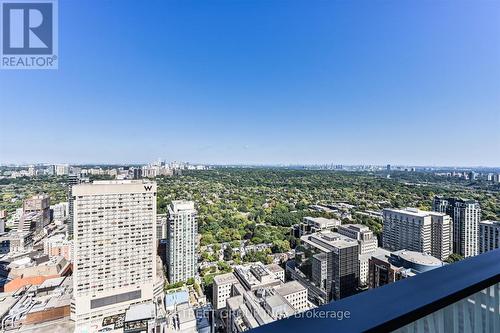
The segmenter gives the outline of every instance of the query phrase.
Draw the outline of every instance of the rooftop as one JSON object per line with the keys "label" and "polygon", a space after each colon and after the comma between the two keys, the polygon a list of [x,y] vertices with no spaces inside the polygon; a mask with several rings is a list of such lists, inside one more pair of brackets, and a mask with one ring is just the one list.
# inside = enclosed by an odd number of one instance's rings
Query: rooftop
{"label": "rooftop", "polygon": [[85,185],[89,186],[94,184],[95,185],[117,185],[122,184],[120,185],[131,184],[142,184],[151,183],[153,182],[143,179],[139,179],[141,180],[95,180],[91,183],[83,183],[78,185],[78,186]]}
{"label": "rooftop", "polygon": [[224,274],[218,275],[214,277],[214,282],[219,285],[224,284],[231,283],[235,283],[238,281],[234,274],[232,273],[228,273]]}
{"label": "rooftop", "polygon": [[432,211],[426,211],[411,207],[408,207],[403,209],[387,208],[382,211],[386,212],[385,211],[393,212],[401,214],[404,214],[417,217],[438,216],[445,216],[446,214],[444,213]]}
{"label": "rooftop", "polygon": [[176,212],[183,211],[187,211],[194,210],[195,208],[194,203],[193,201],[181,200],[174,200],[171,205],[168,206],[169,212],[178,213]]}
{"label": "rooftop", "polygon": [[341,228],[346,228],[351,230],[360,232],[363,231],[370,231],[369,227],[365,225],[359,224],[345,224],[338,227]]}
{"label": "rooftop", "polygon": [[442,261],[428,254],[413,251],[403,250],[398,250],[400,251],[395,251],[394,254],[398,256],[402,259],[413,263],[431,266],[439,266],[444,265]]}
{"label": "rooftop", "polygon": [[342,248],[346,248],[354,246],[358,246],[358,242],[355,240],[348,237],[335,232],[327,231],[322,231],[310,235],[306,235],[301,237],[301,241],[310,245],[318,249],[323,252],[329,252],[333,250],[333,248],[341,249]]}
{"label": "rooftop", "polygon": [[500,221],[488,220],[483,220],[485,221],[481,221],[480,224],[484,225],[488,225],[493,226],[493,225],[498,226],[500,227]]}
{"label": "rooftop", "polygon": [[478,201],[473,199],[459,198],[448,197],[440,196],[435,196],[435,199],[444,200],[452,202],[457,202],[471,204],[478,204]]}
{"label": "rooftop", "polygon": [[67,278],[63,276],[64,277],[58,277],[45,280],[42,284],[38,286],[38,289],[50,288],[54,288],[59,286],[63,283],[62,282]]}
{"label": "rooftop", "polygon": [[239,295],[228,298],[227,300],[226,300],[228,308],[232,310],[236,310],[237,308],[243,304],[244,304],[244,300],[242,295]]}
{"label": "rooftop", "polygon": [[165,306],[168,307],[176,306],[176,305],[190,301],[189,300],[189,292],[185,290],[175,292],[166,294],[165,297]]}
{"label": "rooftop", "polygon": [[13,231],[11,232],[2,234],[0,237],[0,242],[6,240],[15,239],[19,239],[24,238],[28,236],[33,233],[26,231]]}
{"label": "rooftop", "polygon": [[315,223],[323,227],[333,226],[340,225],[340,221],[336,219],[330,219],[322,217],[304,217],[304,221],[306,222],[310,222]]}
{"label": "rooftop", "polygon": [[196,317],[195,316],[194,311],[188,303],[183,303],[178,306],[177,307],[177,311],[179,323],[181,325],[184,323],[192,321],[196,321]]}
{"label": "rooftop", "polygon": [[428,211],[424,211],[417,208],[414,208],[409,207],[402,209],[392,208],[388,208],[384,209],[384,212],[392,212],[396,213],[409,215],[417,217],[425,217],[429,215],[429,213]]}
{"label": "rooftop", "polygon": [[155,318],[155,306],[153,302],[148,302],[146,303],[134,304],[130,306],[125,315],[125,322],[129,322],[134,321]]}
{"label": "rooftop", "polygon": [[373,257],[380,258],[384,259],[390,256],[392,252],[383,248],[379,247],[377,247],[374,252],[363,254],[359,256],[360,260],[364,260],[362,259],[368,260],[368,259]]}
{"label": "rooftop", "polygon": [[279,273],[285,270],[280,266],[277,264],[271,263],[273,264],[269,264],[265,266],[272,272],[275,273]]}
{"label": "rooftop", "polygon": [[286,283],[275,289],[280,295],[284,296],[299,292],[300,292],[307,289],[305,287],[297,281],[294,280]]}
{"label": "rooftop", "polygon": [[255,262],[249,264],[234,266],[234,274],[240,282],[244,285],[246,289],[253,289],[266,286],[278,285],[281,284],[281,280],[277,276],[276,274],[272,272],[265,266],[260,262]]}

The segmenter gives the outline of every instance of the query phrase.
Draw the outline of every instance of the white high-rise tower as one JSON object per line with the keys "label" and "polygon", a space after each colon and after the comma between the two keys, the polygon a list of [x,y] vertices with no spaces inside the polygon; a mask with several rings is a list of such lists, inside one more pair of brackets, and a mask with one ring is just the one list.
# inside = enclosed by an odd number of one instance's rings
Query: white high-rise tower
{"label": "white high-rise tower", "polygon": [[194,207],[194,202],[190,201],[173,201],[168,208],[167,240],[168,244],[166,253],[168,270],[168,279],[170,283],[175,283],[181,281],[185,281],[196,276],[197,271],[197,257],[196,253],[197,241],[197,213]]}
{"label": "white high-rise tower", "polygon": [[78,326],[100,321],[106,316],[122,313],[132,304],[152,300],[156,273],[156,199],[157,187],[156,183],[132,180],[96,182],[76,185],[71,188],[74,199],[74,271],[73,278],[74,284],[71,316]]}

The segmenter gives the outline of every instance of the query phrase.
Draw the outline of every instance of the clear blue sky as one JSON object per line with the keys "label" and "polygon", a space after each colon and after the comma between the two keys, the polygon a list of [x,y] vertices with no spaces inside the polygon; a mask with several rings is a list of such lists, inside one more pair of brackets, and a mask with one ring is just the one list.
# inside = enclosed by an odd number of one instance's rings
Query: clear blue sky
{"label": "clear blue sky", "polygon": [[475,165],[500,166],[500,1],[231,1],[88,1],[62,0],[59,4],[59,71],[0,71],[0,162],[45,162],[96,163],[145,162],[159,158],[212,163],[360,163],[430,165]]}

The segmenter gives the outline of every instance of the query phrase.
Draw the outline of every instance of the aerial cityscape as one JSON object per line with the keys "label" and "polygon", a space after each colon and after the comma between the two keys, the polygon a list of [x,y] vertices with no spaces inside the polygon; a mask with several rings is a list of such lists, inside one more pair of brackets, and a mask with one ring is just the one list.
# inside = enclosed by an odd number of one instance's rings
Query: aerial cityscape
{"label": "aerial cityscape", "polygon": [[43,333],[273,333],[306,332],[491,333],[500,331],[500,0],[386,1],[253,1],[156,1],[110,0],[106,1],[0,0],[0,332]]}
{"label": "aerial cityscape", "polygon": [[0,167],[0,215],[2,330],[28,330],[33,327],[59,327],[61,331],[118,332],[241,332],[348,297],[460,261],[500,247],[500,169],[476,170],[451,170],[402,166],[373,166],[245,167],[213,166],[160,160],[146,165],[5,165]]}

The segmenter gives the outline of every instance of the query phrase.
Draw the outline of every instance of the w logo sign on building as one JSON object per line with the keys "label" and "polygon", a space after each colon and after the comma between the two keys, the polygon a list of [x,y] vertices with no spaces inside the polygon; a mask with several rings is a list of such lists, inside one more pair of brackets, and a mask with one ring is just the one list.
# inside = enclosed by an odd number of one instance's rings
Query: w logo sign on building
{"label": "w logo sign on building", "polygon": [[1,69],[57,69],[58,65],[58,47],[57,38],[58,34],[57,15],[57,0],[26,1],[20,0],[0,0],[1,36]]}

